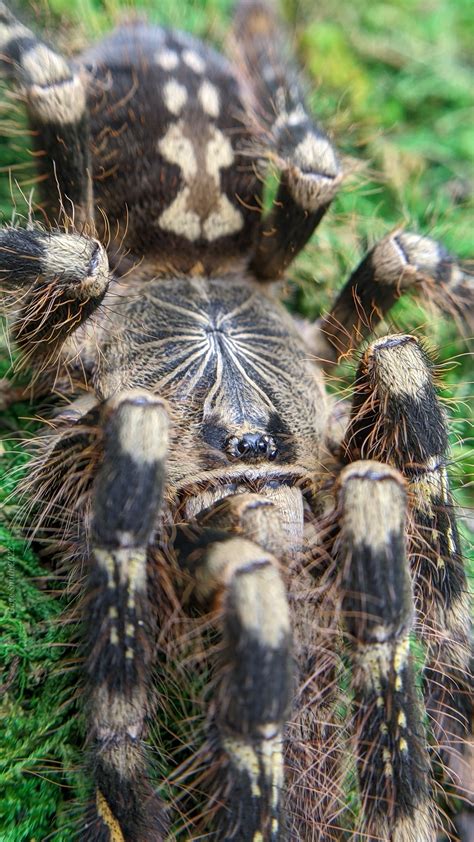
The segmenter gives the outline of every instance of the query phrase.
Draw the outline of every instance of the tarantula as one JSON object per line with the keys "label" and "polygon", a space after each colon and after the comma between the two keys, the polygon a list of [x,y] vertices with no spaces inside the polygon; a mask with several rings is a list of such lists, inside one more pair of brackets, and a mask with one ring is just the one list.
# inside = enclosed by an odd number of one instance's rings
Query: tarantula
{"label": "tarantula", "polygon": [[[394,334],[371,341],[362,352],[351,409],[346,416],[326,393],[322,372],[362,343],[407,287],[419,288],[462,311],[472,295],[464,270],[433,240],[398,229],[379,242],[348,279],[330,313],[311,326],[296,322],[277,300],[275,286],[323,217],[343,180],[342,162],[305,107],[301,84],[271,9],[257,0],[238,4],[233,33],[234,63],[188,35],[135,21],[123,26],[72,63],[41,41],[0,3],[0,45],[3,62],[26,101],[47,224],[0,231],[0,281],[13,311],[12,336],[32,370],[35,393],[67,393],[69,402],[55,415],[28,480],[36,510],[34,534],[73,571],[84,590],[82,615],[89,772],[93,789],[79,835],[90,842],[158,842],[180,816],[174,838],[251,841],[360,839],[431,842],[439,830],[422,704],[409,654],[409,636],[415,629],[427,652],[422,688],[444,780],[468,795],[469,653],[467,588],[446,471],[448,433],[427,357],[414,336]],[[166,700],[156,699],[155,678],[175,668],[174,682],[182,680],[197,637],[202,641],[197,666],[211,699],[202,745],[180,745],[176,801],[166,807],[151,769],[146,737],[152,720],[159,727]],[[262,210],[262,172],[270,162],[281,173],[277,194],[268,213]],[[358,807],[347,808],[348,777],[357,773]],[[182,629],[185,642],[173,650],[173,633]],[[341,704],[346,666],[352,677]]]}

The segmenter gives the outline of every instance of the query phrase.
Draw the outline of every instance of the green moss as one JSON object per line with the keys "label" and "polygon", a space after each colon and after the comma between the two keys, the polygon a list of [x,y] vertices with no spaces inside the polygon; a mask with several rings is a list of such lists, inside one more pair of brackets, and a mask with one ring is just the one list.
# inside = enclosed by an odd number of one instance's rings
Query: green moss
{"label": "green moss", "polygon": [[327,96],[330,92],[336,97],[340,97],[341,92],[347,92],[345,104],[355,118],[365,111],[365,104],[371,93],[371,80],[364,67],[360,62],[345,33],[338,25],[329,21],[313,23],[305,30],[301,38],[301,48],[307,71],[316,79]]}
{"label": "green moss", "polygon": [[[73,771],[78,765],[78,715],[72,700],[74,685],[71,681],[72,674],[65,672],[64,660],[70,635],[67,628],[60,623],[61,603],[39,589],[45,575],[33,554],[22,540],[14,538],[9,530],[0,526],[0,629],[0,661],[4,685],[0,710],[2,725],[0,736],[0,838],[13,842],[45,838],[56,823],[58,828],[65,826],[61,814],[65,793],[75,783]],[[57,840],[68,837],[57,835]]]}

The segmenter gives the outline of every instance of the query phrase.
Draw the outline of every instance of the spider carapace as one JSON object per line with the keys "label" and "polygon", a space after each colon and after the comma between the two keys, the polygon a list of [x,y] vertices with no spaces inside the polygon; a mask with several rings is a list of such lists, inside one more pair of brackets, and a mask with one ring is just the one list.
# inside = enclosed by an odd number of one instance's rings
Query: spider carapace
{"label": "spider carapace", "polygon": [[[22,361],[31,363],[34,393],[65,392],[68,402],[48,423],[49,434],[27,480],[35,518],[34,535],[82,581],[83,698],[87,727],[86,769],[92,790],[78,836],[91,842],[157,842],[166,838],[276,842],[280,840],[338,840],[351,835],[394,842],[433,842],[443,822],[434,807],[428,736],[409,652],[409,635],[415,630],[425,647],[424,695],[442,784],[468,791],[469,648],[466,582],[446,472],[448,447],[445,415],[438,402],[428,359],[413,335],[385,335],[366,344],[360,360],[352,404],[347,413],[326,394],[323,372],[363,342],[407,287],[422,289],[465,316],[472,294],[466,274],[437,242],[399,229],[379,241],[345,283],[331,311],[313,326],[294,319],[277,299],[278,282],[320,222],[344,178],[341,160],[306,108],[301,82],[270,7],[251,0],[236,9],[230,62],[192,37],[138,21],[128,23],[72,63],[41,42],[0,3],[0,44],[3,63],[25,99],[40,176],[43,224],[5,228],[0,235],[0,272]],[[204,685],[200,714],[167,760],[172,770],[166,786],[152,769],[150,728],[167,730],[166,685],[190,694],[194,667]],[[265,212],[262,182],[269,167],[280,174],[276,195]]]}

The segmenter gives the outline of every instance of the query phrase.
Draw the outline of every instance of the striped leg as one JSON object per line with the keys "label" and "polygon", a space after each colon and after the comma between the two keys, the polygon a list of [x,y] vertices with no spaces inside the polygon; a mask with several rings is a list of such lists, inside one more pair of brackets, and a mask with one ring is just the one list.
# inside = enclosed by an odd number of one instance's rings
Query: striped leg
{"label": "striped leg", "polygon": [[265,131],[265,144],[270,150],[270,160],[274,161],[281,173],[278,191],[270,214],[261,224],[257,246],[252,266],[258,278],[265,280],[279,278],[305,244],[324,215],[336,193],[342,179],[340,165],[331,144],[323,132],[315,126],[306,108],[297,72],[290,61],[285,61],[286,47],[275,18],[269,6],[258,0],[245,0],[238,5],[234,30],[238,66],[247,70],[248,82],[254,98],[255,114],[258,126]]}
{"label": "striped leg", "polygon": [[147,392],[124,392],[105,405],[105,443],[103,463],[96,479],[92,500],[91,558],[84,623],[88,631],[87,690],[87,709],[91,750],[91,767],[95,790],[84,838],[91,842],[158,842],[164,839],[166,823],[161,803],[148,780],[147,763],[143,742],[146,720],[152,709],[151,677],[153,617],[147,594],[147,548],[152,538],[162,499],[168,424],[167,414],[161,401]]}
{"label": "striped leg", "polygon": [[469,677],[470,627],[466,575],[464,570],[447,474],[448,442],[445,415],[437,400],[429,362],[413,336],[391,336],[374,342],[363,356],[357,378],[352,419],[345,442],[346,453],[350,459],[362,457],[384,459],[400,469],[408,481],[413,523],[411,548],[419,631],[427,647],[427,664],[425,672],[425,688],[427,707],[446,772],[463,796],[473,798],[472,767],[469,757],[469,740],[472,711],[472,683]]}
{"label": "striped leg", "polygon": [[271,544],[280,536],[280,548],[285,539],[280,527],[278,513],[270,500],[254,493],[221,499],[201,520],[203,530],[198,539],[201,551],[192,545],[181,549],[182,556],[195,581],[197,596],[206,604],[218,609],[223,639],[223,649],[217,685],[216,716],[219,750],[224,759],[225,771],[221,799],[224,805],[212,826],[217,838],[242,842],[276,842],[285,838],[282,797],[284,780],[283,728],[289,710],[292,687],[291,637],[286,593],[274,555],[252,541],[223,530],[227,528],[253,535]]}
{"label": "striped leg", "polygon": [[275,489],[266,487],[261,494],[240,494],[220,500],[199,518],[200,526],[233,532],[250,540],[284,562],[289,569],[288,583],[292,614],[293,656],[296,668],[293,697],[285,739],[285,790],[284,831],[289,839],[303,839],[307,842],[333,842],[340,837],[341,807],[344,801],[342,760],[347,751],[347,744],[341,736],[343,729],[338,671],[340,660],[335,642],[337,618],[334,576],[328,574],[327,557],[317,571],[313,564],[308,572],[301,552],[303,535],[303,500],[300,489],[283,486]]}
{"label": "striped leg", "polygon": [[0,230],[0,290],[6,300],[6,305],[12,312],[14,321],[13,334],[26,359],[31,359],[35,367],[43,369],[55,360],[65,339],[93,313],[103,299],[109,283],[108,259],[104,249],[96,240],[76,234],[66,234],[58,231],[46,232],[39,230],[8,228]]}
{"label": "striped leg", "polygon": [[89,139],[89,125],[84,81],[80,73],[61,56],[43,43],[26,27],[17,21],[4,3],[0,1],[0,66],[14,81],[25,99],[32,134],[36,160],[39,171],[41,195],[50,222],[57,222],[65,215],[73,219],[76,227],[86,221],[92,221],[93,215]]}
{"label": "striped leg", "polygon": [[440,244],[431,239],[407,232],[397,231],[385,237],[370,251],[350,277],[340,293],[330,313],[317,324],[313,340],[319,357],[331,365],[342,356],[357,347],[374,329],[402,294],[411,289],[422,294],[439,306],[441,310],[450,312],[465,324],[467,331],[474,331],[474,286],[468,275]]}
{"label": "striped leg", "polygon": [[412,622],[412,598],[410,576],[405,554],[405,484],[397,471],[380,463],[360,461],[345,468],[340,475],[338,492],[341,522],[337,553],[343,572],[344,593],[343,611],[351,652],[358,768],[362,811],[361,838],[394,842],[434,842],[435,832],[429,782],[429,763],[409,652],[409,634]]}

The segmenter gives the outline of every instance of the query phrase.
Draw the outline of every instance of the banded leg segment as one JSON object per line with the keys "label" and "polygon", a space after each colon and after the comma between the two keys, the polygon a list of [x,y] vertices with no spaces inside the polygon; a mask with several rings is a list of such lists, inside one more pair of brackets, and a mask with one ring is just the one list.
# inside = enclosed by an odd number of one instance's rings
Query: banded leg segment
{"label": "banded leg segment", "polygon": [[[304,568],[301,552],[303,546],[304,522],[303,498],[300,489],[281,486],[277,488],[264,488],[260,494],[250,493],[231,495],[220,500],[199,516],[199,524],[205,529],[213,528],[246,537],[289,566],[288,584],[292,618],[292,631],[295,668],[291,709],[289,713],[285,741],[285,793],[284,820],[279,821],[285,838],[332,842],[340,836],[341,808],[344,798],[342,761],[347,749],[342,733],[341,699],[337,676],[339,659],[334,650],[338,612],[334,609],[327,585],[318,581],[316,598],[314,591],[316,572],[313,567],[311,574]],[[327,577],[327,560],[322,566]],[[330,589],[336,602],[335,587]]]}
{"label": "banded leg segment", "polygon": [[324,215],[336,193],[342,180],[341,168],[335,152],[325,134],[315,126],[307,110],[297,72],[290,61],[285,61],[286,47],[277,22],[269,6],[258,0],[245,0],[238,5],[234,31],[238,66],[247,69],[247,80],[253,95],[257,128],[263,129],[265,146],[270,149],[269,158],[281,172],[279,187],[270,215],[261,223],[256,252],[252,262],[252,267],[259,280],[269,280],[279,278],[305,244]]}
{"label": "banded leg segment", "polygon": [[54,223],[60,220],[64,213],[74,220],[76,227],[87,221],[92,222],[93,218],[89,133],[89,121],[86,102],[85,81],[81,73],[62,57],[39,40],[33,32],[17,21],[4,3],[0,1],[0,68],[12,78],[25,98],[29,121],[32,131],[36,161],[40,176],[41,194],[50,222]]}
{"label": "banded leg segment", "polygon": [[91,807],[86,836],[92,842],[161,842],[165,836],[166,823],[162,805],[148,778],[148,765],[143,743],[147,719],[153,708],[151,680],[153,628],[153,610],[147,595],[147,549],[155,528],[163,494],[164,464],[167,448],[168,417],[162,402],[148,393],[132,392],[122,394],[105,405],[105,443],[103,463],[96,479],[92,502],[92,552],[86,605],[89,655],[87,662],[87,707],[91,748],[91,768],[95,789],[95,802]]}
{"label": "banded leg segment", "polygon": [[470,627],[467,585],[447,474],[448,442],[445,415],[437,399],[429,362],[413,336],[393,336],[375,341],[363,356],[357,378],[352,419],[345,441],[346,454],[349,459],[367,457],[387,460],[400,469],[409,483],[409,495],[413,525],[410,551],[415,583],[418,630],[427,646],[427,664],[425,672],[425,692],[428,712],[431,718],[435,737],[450,776],[464,797],[473,797],[469,753],[469,745],[472,711],[472,684],[469,673]]}
{"label": "banded leg segment", "polygon": [[[257,494],[244,494],[218,501],[202,518],[203,530],[198,540],[200,549],[190,546],[183,560],[195,580],[196,594],[203,603],[218,609],[223,645],[217,681],[216,720],[219,753],[223,758],[226,772],[221,797],[223,805],[213,825],[219,839],[262,842],[276,842],[285,838],[283,815],[284,762],[283,751],[283,728],[289,709],[292,690],[292,665],[289,611],[285,590],[274,555],[254,542],[229,532],[217,531],[218,526],[249,532],[273,544],[271,525],[280,534],[277,514],[271,501]],[[288,539],[283,526],[280,537],[284,546]]]}
{"label": "banded leg segment", "polygon": [[429,762],[409,652],[409,634],[412,622],[412,598],[410,576],[405,554],[405,518],[406,498],[404,481],[397,471],[375,462],[357,462],[342,471],[339,482],[338,499],[341,515],[341,525],[336,551],[343,570],[343,613],[351,651],[358,766],[364,838],[400,842],[433,842],[436,837],[429,783]]}
{"label": "banded leg segment", "polygon": [[342,356],[357,347],[374,329],[400,297],[410,289],[424,295],[442,310],[451,313],[465,324],[468,331],[474,330],[474,285],[468,274],[440,244],[429,238],[398,230],[385,237],[370,251],[350,277],[340,293],[330,313],[318,322],[314,339],[318,356],[329,364],[333,364]]}
{"label": "banded leg segment", "polygon": [[292,681],[289,614],[285,591],[274,558],[253,543],[241,538],[235,537],[209,548],[202,574],[208,578],[209,595],[216,597],[223,587],[223,624],[225,672],[220,683],[218,705],[218,725],[221,744],[228,758],[228,789],[226,809],[220,818],[222,838],[240,840],[260,839],[264,842],[274,842],[283,838],[282,817],[282,801],[284,778],[283,753],[283,724],[289,708]]}
{"label": "banded leg segment", "polygon": [[13,315],[13,336],[27,359],[32,359],[34,366],[44,368],[55,360],[65,339],[94,312],[101,302],[107,290],[109,282],[109,270],[106,252],[98,241],[78,234],[68,234],[57,231],[45,232],[39,229],[26,229],[7,228],[0,231],[0,291]]}

